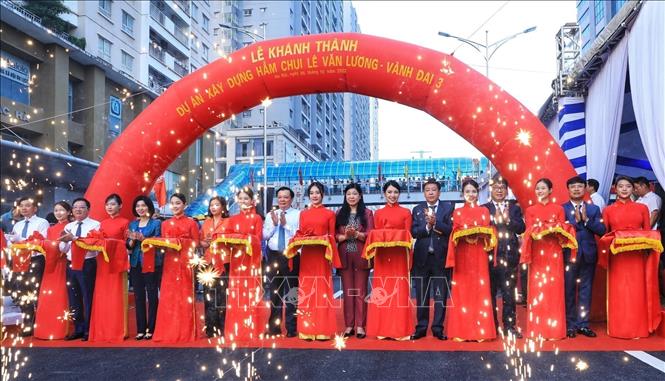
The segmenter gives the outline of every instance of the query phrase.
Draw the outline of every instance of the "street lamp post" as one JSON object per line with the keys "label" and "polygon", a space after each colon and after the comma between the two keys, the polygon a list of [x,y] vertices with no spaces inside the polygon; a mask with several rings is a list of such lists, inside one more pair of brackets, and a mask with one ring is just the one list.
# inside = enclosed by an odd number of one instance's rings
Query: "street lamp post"
{"label": "street lamp post", "polygon": [[[439,35],[444,37],[453,38],[472,47],[477,51],[482,54],[485,61],[486,76],[489,80],[489,62],[498,49],[511,40],[523,34],[532,32],[536,30],[536,26],[533,26],[522,31],[506,37],[491,44],[489,44],[489,30],[485,31],[486,36],[484,44],[461,37],[452,35],[445,32],[438,32]],[[490,161],[489,175],[489,179],[491,179],[493,166]]]}
{"label": "street lamp post", "polygon": [[[263,206],[264,216],[267,216],[267,163],[267,109],[271,103],[270,99],[268,97],[262,101],[263,111],[263,166],[262,170],[263,174]],[[266,23],[261,23],[262,30],[262,34],[260,35],[246,29],[226,24],[219,23],[220,27],[237,31],[251,38],[255,43],[259,40],[265,40],[266,34]]]}
{"label": "street lamp post", "polygon": [[468,45],[469,45],[482,54],[485,61],[486,75],[489,79],[489,61],[499,48],[509,41],[520,35],[532,32],[536,30],[536,26],[533,26],[522,31],[506,37],[491,44],[489,44],[489,33],[486,29],[486,38],[484,44],[464,38],[452,35],[445,32],[438,32],[439,35],[444,37],[453,38]]}

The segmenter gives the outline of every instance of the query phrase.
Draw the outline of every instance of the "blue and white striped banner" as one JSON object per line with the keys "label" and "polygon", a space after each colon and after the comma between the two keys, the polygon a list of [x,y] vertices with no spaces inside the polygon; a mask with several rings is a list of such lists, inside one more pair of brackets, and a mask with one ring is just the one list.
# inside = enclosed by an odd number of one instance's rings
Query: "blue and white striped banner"
{"label": "blue and white striped banner", "polygon": [[558,114],[558,127],[557,141],[563,150],[578,174],[586,180],[586,146],[585,123],[585,105],[584,98],[578,97],[561,97],[558,102],[560,108]]}

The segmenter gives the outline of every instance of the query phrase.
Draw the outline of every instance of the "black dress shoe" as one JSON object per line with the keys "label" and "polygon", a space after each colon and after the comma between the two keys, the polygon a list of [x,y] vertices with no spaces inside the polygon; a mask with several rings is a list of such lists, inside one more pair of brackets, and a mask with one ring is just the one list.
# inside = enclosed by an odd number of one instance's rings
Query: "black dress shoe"
{"label": "black dress shoe", "polygon": [[343,337],[346,338],[353,336],[355,333],[355,332],[352,328],[350,331],[346,332],[344,332]]}
{"label": "black dress shoe", "polygon": [[588,337],[592,338],[597,336],[595,332],[589,328],[588,327],[578,328],[577,332],[587,337]]}
{"label": "black dress shoe", "polygon": [[426,336],[426,332],[416,332],[409,338],[412,340],[417,340],[422,338]]}
{"label": "black dress shoe", "polygon": [[297,336],[297,333],[295,332],[287,332],[286,337],[288,338],[292,338]]}
{"label": "black dress shoe", "polygon": [[570,338],[574,338],[576,337],[576,333],[574,329],[568,329],[567,332],[567,337]]}
{"label": "black dress shoe", "polygon": [[444,341],[448,339],[446,335],[445,335],[441,332],[436,332],[438,333],[433,333],[433,336],[438,339]]}
{"label": "black dress shoe", "polygon": [[83,335],[81,340],[85,342],[87,342],[89,338],[88,335]]}
{"label": "black dress shoe", "polygon": [[73,334],[66,336],[64,340],[66,341],[70,341],[83,338],[84,335],[81,333],[76,333],[74,334]]}

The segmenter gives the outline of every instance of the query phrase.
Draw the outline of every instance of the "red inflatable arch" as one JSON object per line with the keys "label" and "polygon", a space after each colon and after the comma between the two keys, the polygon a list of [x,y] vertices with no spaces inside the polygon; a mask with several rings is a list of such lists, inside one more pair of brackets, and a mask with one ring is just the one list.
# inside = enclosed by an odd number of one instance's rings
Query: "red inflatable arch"
{"label": "red inflatable arch", "polygon": [[[449,55],[415,45],[379,37],[349,33],[326,34],[301,36],[259,42],[237,51],[226,59],[221,58],[174,83],[129,125],[109,148],[85,195],[92,202],[92,215],[98,218],[104,216],[104,200],[109,193],[116,192],[125,200],[132,200],[136,195],[149,192],[154,182],[184,150],[208,129],[238,113],[260,104],[262,100],[310,93],[351,92],[394,101],[426,112],[458,133],[491,160],[498,170],[509,182],[518,200],[524,205],[534,202],[533,188],[538,177],[549,177],[554,183],[554,196],[561,201],[566,197],[565,181],[576,173],[567,158],[539,120],[514,98],[476,71]],[[441,154],[445,153],[445,142],[441,142]],[[126,207],[123,212],[130,215],[131,209]]]}

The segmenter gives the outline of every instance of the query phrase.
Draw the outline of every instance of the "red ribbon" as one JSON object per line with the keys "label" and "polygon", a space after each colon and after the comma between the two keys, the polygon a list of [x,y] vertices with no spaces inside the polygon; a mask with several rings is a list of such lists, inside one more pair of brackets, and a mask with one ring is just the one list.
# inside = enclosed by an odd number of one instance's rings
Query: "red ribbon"
{"label": "red ribbon", "polygon": [[[12,259],[12,272],[24,272],[29,271],[31,263],[31,258],[34,251],[44,252],[44,243],[45,239],[38,231],[34,231],[29,237],[12,245],[11,249]],[[28,247],[24,248],[18,248],[23,245],[33,247],[40,250],[35,250]]]}
{"label": "red ribbon", "polygon": [[[72,251],[71,266],[72,270],[82,270],[85,256],[88,251],[92,251],[91,247],[99,248],[106,261],[109,262],[109,272],[116,273],[129,270],[129,262],[124,240],[109,238],[102,232],[98,230],[91,230],[85,238],[79,238],[72,243]],[[80,242],[84,246],[89,248],[81,247],[76,242]]]}

